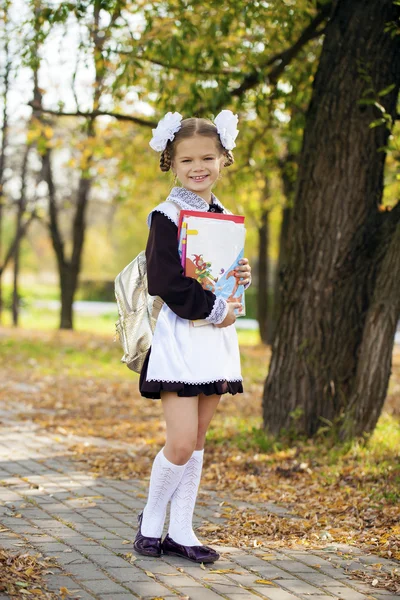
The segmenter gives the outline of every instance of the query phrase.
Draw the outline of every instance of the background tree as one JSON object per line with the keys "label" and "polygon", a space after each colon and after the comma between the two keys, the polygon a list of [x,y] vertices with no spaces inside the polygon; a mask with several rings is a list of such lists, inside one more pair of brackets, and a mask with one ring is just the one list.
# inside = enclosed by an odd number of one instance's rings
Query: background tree
{"label": "background tree", "polygon": [[[71,230],[72,244],[69,258],[59,222],[56,181],[53,173],[51,144],[46,143],[42,156],[43,165],[42,174],[48,189],[49,211],[49,229],[58,267],[61,295],[60,329],[73,329],[73,312],[72,307],[75,294],[77,290],[86,230],[86,214],[93,180],[92,173],[94,159],[93,152],[96,137],[95,120],[101,113],[101,100],[107,89],[107,79],[109,67],[103,53],[104,46],[113,34],[124,3],[119,1],[111,2],[106,8],[101,1],[95,1],[88,9],[88,14],[81,5],[72,8],[72,12],[78,22],[85,21],[86,33],[91,50],[88,54],[93,62],[94,75],[92,105],[92,110],[82,127],[86,139],[82,152],[79,167],[80,173],[74,201],[75,209]],[[32,55],[34,82],[33,100],[31,105],[38,120],[45,127],[50,127],[49,117],[44,115],[43,96],[39,83],[39,46],[42,42],[43,32],[48,32],[51,25],[63,24],[69,20],[71,7],[63,6],[53,9],[40,3],[33,2],[33,27],[35,34],[32,45],[34,51]],[[78,101],[76,95],[77,105],[76,117],[80,114]]]}
{"label": "background tree", "polygon": [[[13,107],[10,102],[14,77],[19,63],[19,54],[21,50],[19,39],[19,29],[10,17],[11,7],[11,0],[3,0],[0,5],[1,39],[1,49],[3,58],[1,75],[2,83],[2,115],[0,161],[0,322],[2,318],[3,301],[2,279],[5,269],[14,261],[13,291],[12,300],[13,323],[17,325],[18,315],[18,271],[20,244],[36,214],[35,205],[35,184],[28,168],[28,157],[30,150],[30,144],[19,144],[19,132],[15,124],[10,122]],[[18,174],[20,182],[19,193],[15,191],[10,173]],[[27,178],[30,177],[31,193],[26,193]],[[15,215],[15,227],[13,227],[12,219]]]}

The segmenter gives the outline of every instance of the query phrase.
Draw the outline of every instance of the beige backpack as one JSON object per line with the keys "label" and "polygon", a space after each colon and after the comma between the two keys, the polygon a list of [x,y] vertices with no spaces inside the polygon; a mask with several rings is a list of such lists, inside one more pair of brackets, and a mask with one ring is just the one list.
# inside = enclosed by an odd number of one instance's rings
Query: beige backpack
{"label": "beige backpack", "polygon": [[[145,251],[141,251],[115,278],[114,289],[118,309],[119,317],[115,325],[117,334],[124,352],[121,362],[126,363],[129,368],[137,373],[141,372],[146,355],[151,345],[158,315],[164,303],[162,299],[156,296],[150,296],[148,292],[147,267]],[[179,210],[180,206],[172,202]]]}
{"label": "beige backpack", "polygon": [[160,298],[148,295],[147,270],[145,252],[143,251],[115,277],[114,290],[118,308],[119,318],[116,324],[116,331],[124,352],[121,362],[126,363],[129,368],[137,373],[141,372],[146,355],[150,347],[158,315],[164,302]]}

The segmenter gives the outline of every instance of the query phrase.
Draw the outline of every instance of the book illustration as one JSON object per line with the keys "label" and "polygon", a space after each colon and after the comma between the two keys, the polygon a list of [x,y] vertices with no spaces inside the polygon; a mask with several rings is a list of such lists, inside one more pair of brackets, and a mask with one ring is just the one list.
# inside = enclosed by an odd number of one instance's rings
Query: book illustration
{"label": "book illustration", "polygon": [[[196,279],[201,284],[204,289],[211,291],[215,293],[216,288],[215,284],[219,281],[219,277],[214,277],[212,273],[212,263],[204,260],[203,255],[192,254],[193,259],[189,258],[186,258],[185,269],[186,275]],[[220,275],[225,271],[222,268]]]}
{"label": "book illustration", "polygon": [[[227,301],[232,302],[243,302],[244,287],[244,286],[240,284],[238,279],[235,276],[235,270],[239,265],[239,260],[243,257],[241,252],[241,256],[237,260],[233,266],[233,268],[229,270],[226,276],[226,281],[231,277],[233,278],[231,284],[233,281],[233,288],[230,295],[227,299]],[[238,295],[239,288],[243,288],[240,294]]]}
{"label": "book illustration", "polygon": [[237,267],[242,256],[239,255],[234,264],[229,268],[227,272],[222,268],[218,276],[214,277],[212,273],[212,263],[204,260],[202,255],[192,255],[193,259],[186,257],[185,270],[186,275],[195,279],[201,284],[203,288],[212,292],[230,302],[242,302],[244,289],[243,285],[239,285],[239,281],[235,276],[235,268]]}

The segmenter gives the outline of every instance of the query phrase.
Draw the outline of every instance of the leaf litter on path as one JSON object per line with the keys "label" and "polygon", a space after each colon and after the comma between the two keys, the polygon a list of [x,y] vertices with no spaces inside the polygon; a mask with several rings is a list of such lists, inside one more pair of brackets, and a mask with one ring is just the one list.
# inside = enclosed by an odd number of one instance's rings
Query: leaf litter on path
{"label": "leaf litter on path", "polygon": [[[314,441],[296,442],[291,446],[267,445],[263,447],[261,412],[262,388],[270,351],[263,346],[241,348],[245,375],[245,394],[233,396],[223,396],[212,422],[206,445],[201,491],[212,490],[229,499],[218,508],[224,527],[208,523],[199,531],[205,539],[238,547],[265,549],[299,547],[319,550],[344,544],[391,559],[400,560],[399,491],[400,471],[399,450],[376,454],[361,451],[355,446],[346,453],[334,455]],[[69,442],[73,458],[82,469],[99,476],[126,480],[149,477],[154,456],[165,441],[165,426],[160,402],[142,398],[137,391],[137,380],[119,362],[117,349],[115,353],[115,372],[121,371],[121,378],[101,378],[101,363],[97,372],[82,373],[82,377],[68,377],[47,359],[42,363],[39,356],[34,367],[28,371],[19,371],[14,361],[4,361],[9,380],[40,388],[40,392],[27,394],[15,388],[12,395],[12,405],[21,407],[20,418],[32,420],[44,430],[61,436]],[[394,354],[391,384],[382,419],[395,428],[400,416],[400,352]],[[65,343],[83,353],[93,342],[93,337],[69,332]],[[0,392],[0,401],[11,402],[6,386]],[[99,336],[98,347],[107,347],[111,343]],[[47,336],[47,344],[62,345],[62,336],[54,342]],[[270,511],[274,506],[285,509],[281,515]],[[84,437],[88,442],[74,441],[74,436]],[[248,505],[244,510],[236,509],[243,501]],[[121,443],[126,444],[126,449],[112,447]],[[47,374],[43,375],[42,364],[46,364]],[[392,576],[392,585],[397,585],[396,576]],[[105,440],[101,447],[95,440]],[[41,335],[35,334],[39,345]]]}

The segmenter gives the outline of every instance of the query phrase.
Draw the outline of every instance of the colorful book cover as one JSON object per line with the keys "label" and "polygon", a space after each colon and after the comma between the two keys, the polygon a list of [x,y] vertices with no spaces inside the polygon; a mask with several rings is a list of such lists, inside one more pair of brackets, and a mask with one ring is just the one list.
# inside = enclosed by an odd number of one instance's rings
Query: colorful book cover
{"label": "colorful book cover", "polygon": [[[236,310],[237,316],[245,316],[245,303],[244,286],[239,284],[234,274],[234,270],[238,265],[240,260],[244,255],[244,247],[246,231],[244,225],[244,217],[215,213],[206,213],[198,211],[181,211],[179,229],[179,250],[183,267],[186,275],[198,280],[204,289],[211,291],[218,297],[223,297],[226,301],[240,302],[244,309],[240,312]],[[196,326],[210,324],[204,320],[199,320],[192,322]]]}

